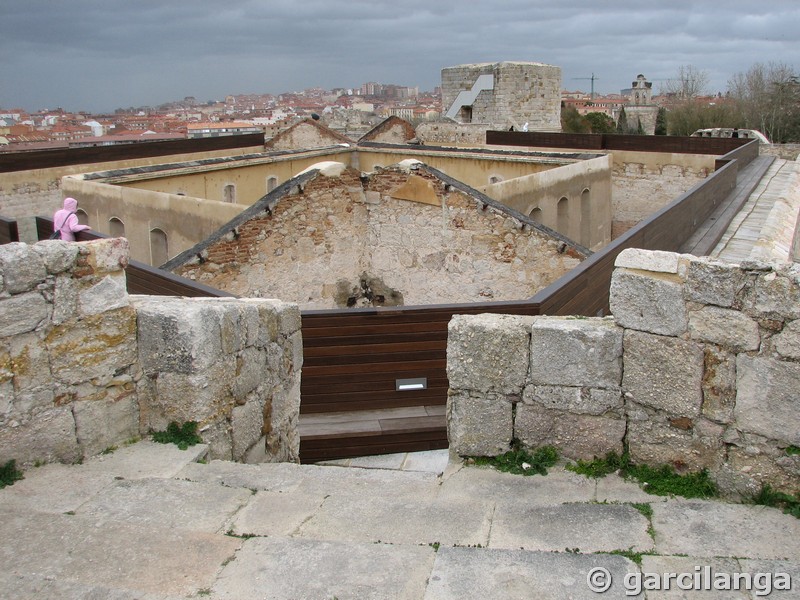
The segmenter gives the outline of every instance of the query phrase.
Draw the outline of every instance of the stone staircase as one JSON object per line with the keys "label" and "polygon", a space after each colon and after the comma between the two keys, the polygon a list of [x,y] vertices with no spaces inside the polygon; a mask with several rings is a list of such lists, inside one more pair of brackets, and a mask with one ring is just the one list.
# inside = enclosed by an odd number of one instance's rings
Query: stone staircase
{"label": "stone staircase", "polygon": [[[249,465],[219,461],[203,464],[204,446],[181,451],[173,446],[143,441],[75,465],[52,464],[28,470],[24,479],[0,491],[0,598],[145,600],[189,598],[234,599],[483,599],[628,598],[623,582],[641,577],[641,573],[695,572],[695,565],[707,565],[716,572],[786,572],[796,582],[800,576],[800,521],[775,509],[717,502],[669,499],[648,495],[637,486],[613,476],[594,481],[557,467],[546,476],[518,477],[451,461],[442,471],[442,462],[403,460],[404,470],[286,464]],[[606,569],[615,582],[601,597],[587,587],[587,575],[595,569]],[[752,598],[755,592],[713,593],[703,597]],[[673,593],[648,592],[647,598],[691,597]],[[770,598],[798,598],[797,592],[775,591]]]}

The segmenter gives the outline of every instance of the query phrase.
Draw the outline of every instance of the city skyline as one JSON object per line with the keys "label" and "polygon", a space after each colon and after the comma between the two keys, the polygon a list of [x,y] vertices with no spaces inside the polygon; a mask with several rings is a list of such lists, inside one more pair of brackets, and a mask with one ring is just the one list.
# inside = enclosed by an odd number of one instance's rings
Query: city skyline
{"label": "city skyline", "polygon": [[556,65],[562,68],[562,88],[589,90],[592,75],[596,94],[618,93],[642,72],[658,89],[683,66],[690,65],[708,74],[708,93],[726,92],[728,79],[758,62],[779,62],[793,67],[800,63],[800,46],[795,33],[800,24],[800,4],[787,0],[765,3],[731,0],[722,9],[715,3],[624,1],[590,4],[573,0],[557,3],[511,0],[502,3],[408,0],[404,2],[337,0],[303,2],[232,0],[223,4],[209,0],[197,0],[190,5],[174,1],[126,3],[116,0],[73,0],[67,3],[44,0],[30,0],[5,7],[0,24],[0,52],[7,58],[0,93],[0,107],[33,111],[56,108],[102,113],[129,106],[154,106],[192,96],[203,102],[240,94],[275,94],[312,88],[356,88],[365,82],[393,83],[430,90],[439,85],[441,68],[475,62],[530,61]]}

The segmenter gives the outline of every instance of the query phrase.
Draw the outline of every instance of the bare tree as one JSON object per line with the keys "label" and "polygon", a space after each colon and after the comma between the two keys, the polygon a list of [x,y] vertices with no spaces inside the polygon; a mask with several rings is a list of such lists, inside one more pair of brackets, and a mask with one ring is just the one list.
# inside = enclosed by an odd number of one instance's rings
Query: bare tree
{"label": "bare tree", "polygon": [[728,81],[728,94],[736,103],[745,123],[745,127],[759,130],[774,142],[784,142],[796,139],[800,128],[800,83],[793,69],[785,64],[772,62],[767,64],[755,63],[746,73],[737,73]]}
{"label": "bare tree", "polygon": [[670,94],[682,99],[689,99],[704,95],[708,92],[709,78],[708,72],[700,70],[691,65],[680,66],[675,77],[666,81],[663,85],[662,93]]}

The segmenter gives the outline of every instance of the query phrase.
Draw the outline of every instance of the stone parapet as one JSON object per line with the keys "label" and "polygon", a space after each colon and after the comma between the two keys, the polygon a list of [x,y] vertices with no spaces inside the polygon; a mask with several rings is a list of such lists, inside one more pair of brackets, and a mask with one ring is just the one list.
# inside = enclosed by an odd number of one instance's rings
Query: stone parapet
{"label": "stone parapet", "polygon": [[32,245],[17,243],[0,246],[0,465],[12,459],[23,465],[53,461],[74,462],[168,425],[170,421],[198,421],[213,457],[251,461],[298,461],[299,439],[297,428],[302,347],[298,306],[270,300],[188,299],[128,296],[124,271],[129,257],[128,241],[121,237],[82,243],[45,241]]}
{"label": "stone parapet", "polygon": [[800,425],[797,414],[800,401],[800,266],[782,263],[747,263],[735,265],[689,255],[629,249],[619,254],[611,287],[612,318],[457,316],[451,321],[448,345],[448,372],[451,376],[448,421],[451,448],[462,454],[497,455],[509,449],[514,440],[528,448],[553,444],[568,458],[585,459],[627,449],[634,463],[656,465],[669,464],[682,472],[708,469],[724,493],[732,497],[750,498],[765,484],[793,494],[800,485]]}

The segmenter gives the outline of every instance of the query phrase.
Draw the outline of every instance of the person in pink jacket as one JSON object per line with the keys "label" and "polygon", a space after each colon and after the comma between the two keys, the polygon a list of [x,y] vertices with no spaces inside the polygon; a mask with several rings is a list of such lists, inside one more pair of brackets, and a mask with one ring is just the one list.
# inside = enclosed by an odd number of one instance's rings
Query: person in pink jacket
{"label": "person in pink jacket", "polygon": [[53,226],[55,231],[60,231],[60,239],[64,241],[75,241],[75,233],[81,231],[90,229],[89,226],[80,224],[76,212],[78,204],[76,199],[67,196],[64,201],[62,209],[55,212],[53,219]]}

